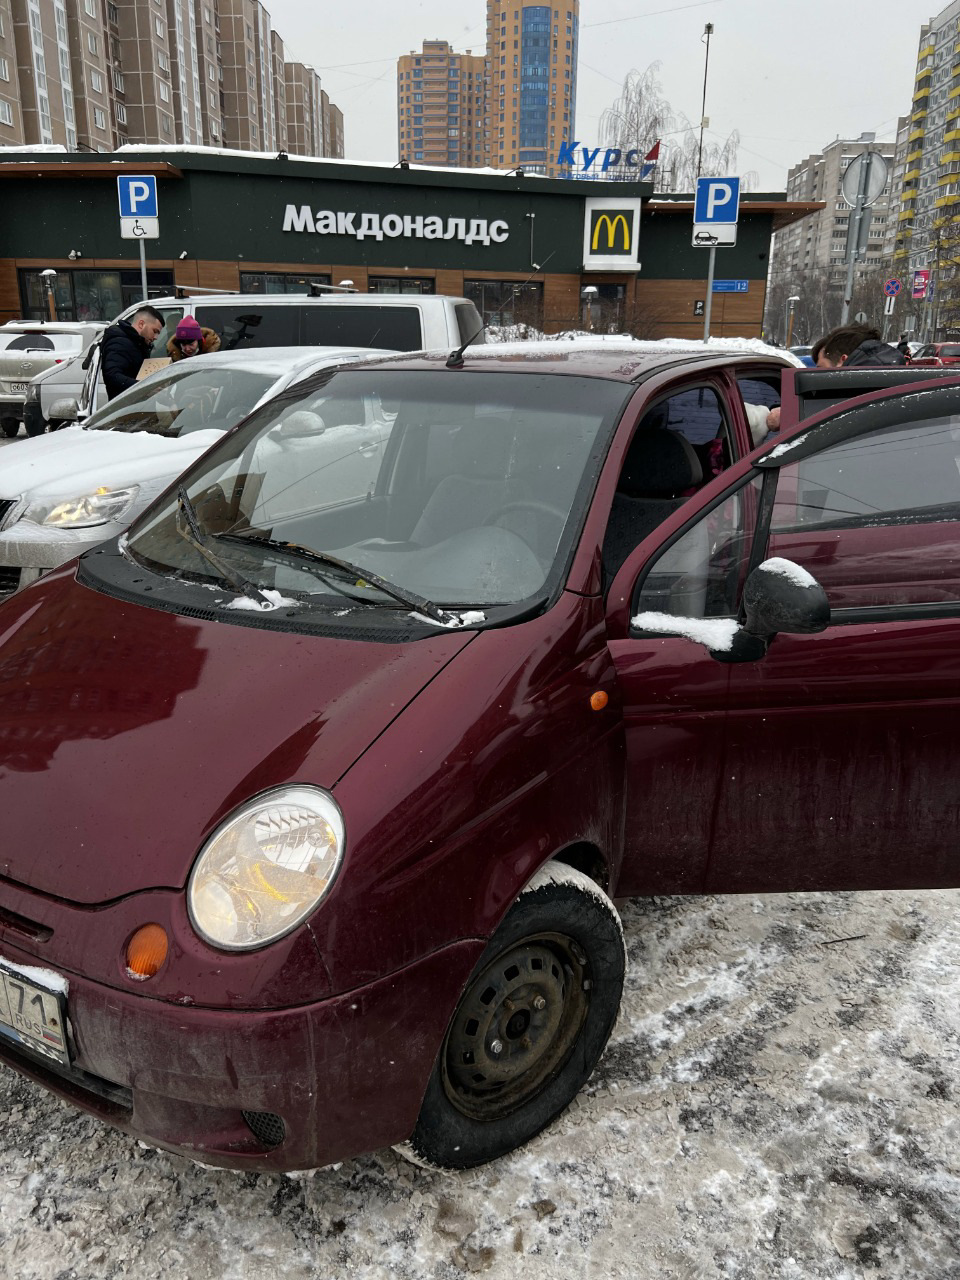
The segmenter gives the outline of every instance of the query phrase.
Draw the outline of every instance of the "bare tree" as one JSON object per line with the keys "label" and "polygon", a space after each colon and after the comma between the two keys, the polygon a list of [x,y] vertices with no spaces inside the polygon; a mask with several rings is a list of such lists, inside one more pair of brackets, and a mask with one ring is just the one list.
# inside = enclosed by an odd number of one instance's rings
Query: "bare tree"
{"label": "bare tree", "polygon": [[[600,135],[603,146],[619,148],[625,154],[634,149],[644,157],[659,139],[675,130],[675,121],[669,104],[664,97],[658,74],[662,63],[654,61],[642,73],[633,68],[626,76],[621,93],[612,106],[605,109],[600,117]],[[653,175],[657,189],[663,189],[661,180],[662,168],[656,168]]]}
{"label": "bare tree", "polygon": [[[661,64],[654,61],[642,73],[633,69],[626,75],[619,98],[601,114],[600,134],[603,146],[619,148],[624,154],[634,149],[644,157],[659,139],[662,143],[662,155],[652,175],[655,190],[665,192],[687,192],[693,190],[696,176],[725,176],[736,172],[740,135],[735,129],[725,141],[715,142],[705,140],[700,158],[699,132],[682,113],[675,113],[664,95],[658,75]],[[757,175],[752,171],[742,175],[742,189],[749,190],[756,184]],[[616,174],[623,181],[632,176],[627,169]]]}

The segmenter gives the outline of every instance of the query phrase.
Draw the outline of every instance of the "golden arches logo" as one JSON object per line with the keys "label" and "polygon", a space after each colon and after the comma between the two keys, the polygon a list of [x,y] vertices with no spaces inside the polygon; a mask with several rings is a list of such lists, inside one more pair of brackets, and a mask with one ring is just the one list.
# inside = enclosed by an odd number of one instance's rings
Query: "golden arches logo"
{"label": "golden arches logo", "polygon": [[601,229],[606,223],[606,251],[615,251],[618,226],[622,227],[622,252],[630,253],[630,225],[624,213],[615,213],[612,217],[607,213],[602,213],[597,217],[594,227],[592,239],[592,251],[596,252],[599,244]]}

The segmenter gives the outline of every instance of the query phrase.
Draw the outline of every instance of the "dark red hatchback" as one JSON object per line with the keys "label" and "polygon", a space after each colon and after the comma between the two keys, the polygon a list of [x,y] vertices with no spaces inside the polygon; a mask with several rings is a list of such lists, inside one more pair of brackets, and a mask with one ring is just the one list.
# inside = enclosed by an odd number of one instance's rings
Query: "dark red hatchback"
{"label": "dark red hatchback", "polygon": [[752,452],[746,405],[777,403],[784,362],[759,354],[542,344],[368,362],[317,376],[259,410],[204,457],[119,540],[91,552],[0,607],[0,1060],[143,1140],[230,1168],[308,1169],[393,1142],[429,1164],[464,1168],[507,1152],[540,1130],[570,1101],[597,1063],[617,1015],[625,961],[615,895],[955,885],[960,789],[953,750],[960,601],[960,381],[916,382],[829,406],[797,425],[799,371],[784,373],[783,431]]}

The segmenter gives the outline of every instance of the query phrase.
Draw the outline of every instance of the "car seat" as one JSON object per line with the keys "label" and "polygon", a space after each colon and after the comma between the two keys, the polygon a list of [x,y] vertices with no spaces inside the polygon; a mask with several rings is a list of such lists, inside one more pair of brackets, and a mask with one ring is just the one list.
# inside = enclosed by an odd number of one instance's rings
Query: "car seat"
{"label": "car seat", "polygon": [[630,444],[620,475],[604,540],[602,557],[605,585],[609,584],[632,550],[686,500],[687,492],[702,483],[703,477],[701,463],[693,446],[681,435],[664,427],[647,428],[641,425]]}
{"label": "car seat", "polygon": [[456,434],[452,462],[456,471],[440,479],[429,498],[410,535],[411,541],[421,546],[429,546],[469,529],[483,526],[505,505],[521,496],[509,479],[510,462],[514,436],[512,424],[502,419],[485,417],[466,421]]}

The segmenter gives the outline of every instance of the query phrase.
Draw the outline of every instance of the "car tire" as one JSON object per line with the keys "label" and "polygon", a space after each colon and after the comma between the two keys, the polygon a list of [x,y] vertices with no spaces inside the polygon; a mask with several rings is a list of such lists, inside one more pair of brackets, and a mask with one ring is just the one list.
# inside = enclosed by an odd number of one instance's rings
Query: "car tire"
{"label": "car tire", "polygon": [[519,896],[486,947],[455,1010],[430,1077],[414,1134],[396,1149],[416,1163],[434,1169],[466,1169],[507,1154],[536,1135],[569,1105],[596,1066],[615,1024],[619,1009],[625,970],[625,949],[620,919],[612,902],[586,874],[554,861],[538,871]]}
{"label": "car tire", "polygon": [[20,424],[18,419],[4,418],[0,420],[0,429],[6,438],[14,438],[19,434]]}

